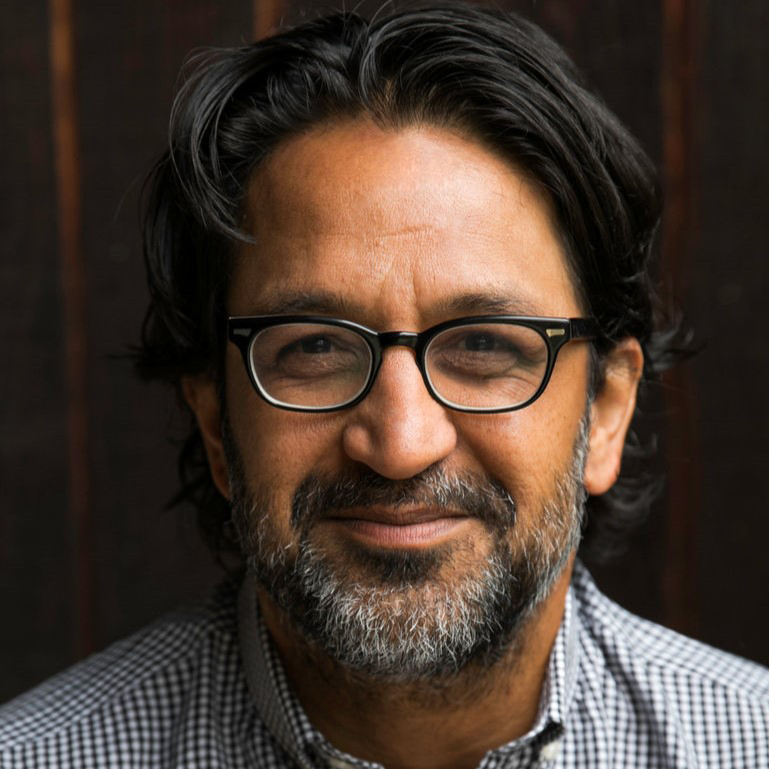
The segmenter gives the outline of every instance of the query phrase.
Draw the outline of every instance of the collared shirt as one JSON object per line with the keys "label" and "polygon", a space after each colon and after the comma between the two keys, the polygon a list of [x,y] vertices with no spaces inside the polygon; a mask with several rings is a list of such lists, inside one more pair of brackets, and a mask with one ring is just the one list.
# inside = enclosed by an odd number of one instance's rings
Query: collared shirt
{"label": "collared shirt", "polygon": [[[232,582],[222,585],[205,605],[170,616],[63,673],[0,708],[0,769],[174,768],[227,769],[249,768],[374,769],[377,764],[361,761],[334,748],[310,723],[290,688],[257,607],[254,584],[247,578],[240,589]],[[584,568],[576,564],[563,621],[555,641],[535,723],[526,735],[488,752],[479,765],[482,769],[533,767],[573,769],[682,768],[769,769],[769,670],[700,644],[626,612],[600,593]]]}

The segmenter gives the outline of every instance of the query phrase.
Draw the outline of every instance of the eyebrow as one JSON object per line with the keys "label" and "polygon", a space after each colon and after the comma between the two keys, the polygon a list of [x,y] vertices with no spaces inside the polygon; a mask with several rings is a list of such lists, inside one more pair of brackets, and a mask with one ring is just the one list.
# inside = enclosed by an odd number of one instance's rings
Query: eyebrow
{"label": "eyebrow", "polygon": [[435,308],[440,314],[457,316],[462,315],[511,315],[534,316],[542,314],[539,306],[528,298],[516,293],[503,293],[471,292],[448,298],[439,302]]}
{"label": "eyebrow", "polygon": [[[365,314],[365,307],[351,298],[329,291],[276,291],[262,298],[252,315],[313,314],[340,317],[359,317]],[[442,319],[476,315],[510,315],[533,316],[541,315],[541,308],[529,299],[519,294],[478,292],[470,292],[443,299],[428,308],[431,316],[438,316]]]}
{"label": "eyebrow", "polygon": [[259,301],[257,314],[273,315],[292,314],[345,315],[362,313],[362,307],[355,301],[334,292],[322,291],[277,291],[269,294]]}

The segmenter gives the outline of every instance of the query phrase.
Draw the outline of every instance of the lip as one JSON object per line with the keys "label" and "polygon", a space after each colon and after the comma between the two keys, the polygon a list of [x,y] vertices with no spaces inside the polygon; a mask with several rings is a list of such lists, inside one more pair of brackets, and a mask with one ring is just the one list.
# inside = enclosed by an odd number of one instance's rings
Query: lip
{"label": "lip", "polygon": [[435,545],[472,520],[469,516],[444,510],[424,509],[398,509],[394,510],[371,508],[364,511],[355,510],[327,518],[328,523],[343,530],[347,535],[363,543],[381,547],[414,547]]}

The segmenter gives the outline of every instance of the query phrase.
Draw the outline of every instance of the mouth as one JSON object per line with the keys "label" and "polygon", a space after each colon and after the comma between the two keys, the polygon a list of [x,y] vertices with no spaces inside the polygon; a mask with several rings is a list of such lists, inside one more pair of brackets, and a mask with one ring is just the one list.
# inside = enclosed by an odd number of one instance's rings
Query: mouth
{"label": "mouth", "polygon": [[366,508],[365,510],[353,510],[325,518],[326,522],[346,535],[366,545],[378,547],[427,547],[439,544],[444,540],[457,534],[475,520],[469,515],[449,510],[438,510],[429,508],[401,509]]}

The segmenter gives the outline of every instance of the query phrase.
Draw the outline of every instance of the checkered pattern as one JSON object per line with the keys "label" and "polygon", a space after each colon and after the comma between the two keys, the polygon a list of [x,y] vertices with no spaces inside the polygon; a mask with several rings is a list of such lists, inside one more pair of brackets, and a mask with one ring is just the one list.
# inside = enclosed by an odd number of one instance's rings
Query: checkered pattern
{"label": "checkered pattern", "polygon": [[[0,708],[0,769],[173,769],[293,768],[371,769],[375,766],[337,751],[311,725],[289,687],[266,630],[255,608],[255,586],[247,578],[239,590],[233,582],[222,585],[202,607],[172,615],[76,666]],[[485,755],[481,769],[532,767],[571,769],[657,768],[769,769],[769,670],[712,649],[629,614],[600,594],[586,571],[577,564],[564,619],[553,651],[536,722],[528,734]]]}

